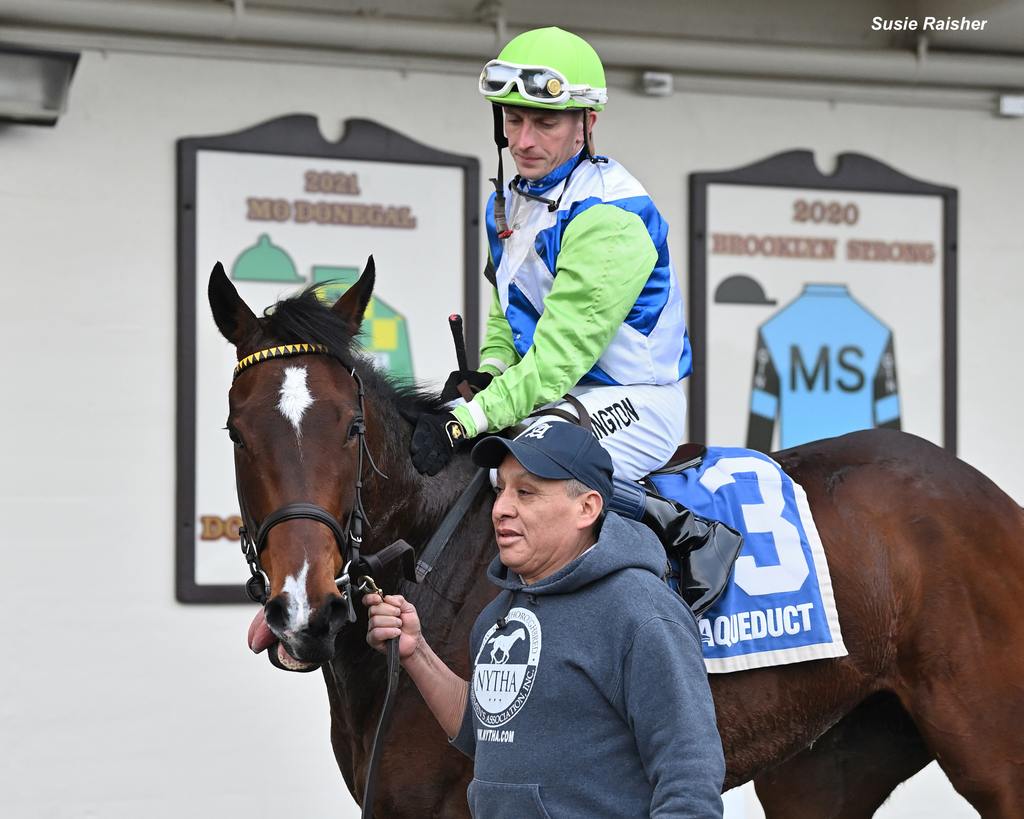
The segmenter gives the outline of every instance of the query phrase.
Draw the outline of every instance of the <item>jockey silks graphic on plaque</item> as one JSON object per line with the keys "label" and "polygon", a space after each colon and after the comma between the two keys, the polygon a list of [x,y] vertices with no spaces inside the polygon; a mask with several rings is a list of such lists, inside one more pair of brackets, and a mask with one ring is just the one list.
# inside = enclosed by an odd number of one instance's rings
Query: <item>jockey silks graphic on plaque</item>
{"label": "jockey silks graphic on plaque", "polygon": [[481,724],[487,728],[496,728],[512,720],[526,703],[535,683],[541,651],[542,638],[540,624],[535,615],[527,609],[515,607],[506,615],[504,628],[494,625],[485,633],[474,663],[471,689],[474,713]]}
{"label": "jockey silks graphic on plaque", "polygon": [[767,452],[860,429],[882,427],[902,429],[956,450],[956,251],[957,191],[914,179],[868,156],[841,154],[834,175],[821,174],[808,151],[790,151],[737,170],[691,174],[690,324],[695,356],[690,388],[690,439],[715,445],[748,446]]}
{"label": "jockey silks graphic on plaque", "polygon": [[858,302],[843,284],[807,284],[801,294],[760,326],[754,361],[746,445],[764,452],[771,450],[777,420],[780,449],[858,429],[881,427],[900,429],[900,412],[893,333],[890,328]]}
{"label": "jockey silks graphic on plaque", "polygon": [[446,317],[455,310],[464,313],[467,349],[478,349],[479,299],[478,164],[475,158],[440,152],[367,120],[348,120],[340,142],[325,141],[313,116],[288,116],[233,134],[179,140],[179,311],[177,595],[182,602],[244,602],[248,571],[239,551],[239,519],[231,444],[224,429],[235,351],[214,326],[207,298],[207,282],[215,262],[222,261],[237,291],[258,316],[268,306],[311,285],[329,282],[320,297],[330,302],[347,290],[372,254],[376,269],[376,284],[362,324],[363,351],[374,364],[398,380],[418,379],[439,387],[454,363]]}

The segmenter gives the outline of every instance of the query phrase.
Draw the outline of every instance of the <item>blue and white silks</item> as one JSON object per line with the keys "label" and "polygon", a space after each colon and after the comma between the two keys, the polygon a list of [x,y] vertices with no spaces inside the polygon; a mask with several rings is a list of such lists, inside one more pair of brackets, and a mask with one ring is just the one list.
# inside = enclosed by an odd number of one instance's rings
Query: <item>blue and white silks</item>
{"label": "blue and white silks", "polygon": [[641,184],[614,159],[595,163],[585,160],[578,164],[578,154],[537,181],[520,180],[520,190],[555,200],[562,197],[557,211],[551,212],[546,204],[520,195],[509,181],[506,197],[507,219],[514,232],[504,240],[499,240],[494,219],[494,194],[489,198],[485,216],[490,255],[494,265],[498,298],[512,332],[513,343],[519,355],[523,357],[533,344],[534,333],[556,275],[565,232],[574,219],[596,205],[610,205],[637,216],[643,223],[657,256],[654,266],[639,296],[603,353],[580,384],[672,384],[691,374],[692,354],[686,327],[683,302],[667,246],[668,225]]}
{"label": "blue and white silks", "polygon": [[721,673],[846,655],[825,554],[804,492],[768,455],[742,448],[709,448],[700,466],[678,474],[651,476],[659,492],[682,503],[701,516],[721,520],[744,534],[744,543],[726,591],[698,622],[708,673]]}

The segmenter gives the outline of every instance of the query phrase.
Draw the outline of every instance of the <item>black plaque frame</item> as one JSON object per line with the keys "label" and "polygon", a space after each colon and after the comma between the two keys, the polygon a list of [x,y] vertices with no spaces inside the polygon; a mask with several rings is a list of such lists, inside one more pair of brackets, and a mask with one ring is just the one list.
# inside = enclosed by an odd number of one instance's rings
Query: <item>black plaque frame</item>
{"label": "black plaque frame", "polygon": [[474,157],[447,153],[422,144],[376,122],[355,118],[346,120],[344,134],[338,142],[325,141],[313,115],[296,114],[273,119],[244,130],[227,134],[183,138],[177,141],[177,387],[176,444],[177,459],[175,536],[176,550],[176,599],[183,603],[248,603],[243,584],[247,571],[240,551],[238,585],[200,585],[195,582],[195,528],[196,298],[196,270],[195,266],[197,153],[206,150],[458,167],[463,173],[463,197],[464,263],[462,296],[465,334],[472,367],[479,347],[479,161]]}
{"label": "black plaque frame", "polygon": [[702,343],[707,337],[706,290],[707,230],[707,189],[709,184],[723,184],[862,192],[914,194],[941,197],[943,204],[942,244],[944,249],[942,293],[943,381],[943,447],[955,454],[957,446],[957,311],[958,191],[954,188],[932,184],[908,176],[874,158],[856,153],[844,153],[839,156],[835,173],[828,177],[819,172],[811,150],[794,150],[779,153],[746,166],[730,170],[689,174],[690,241],[689,246],[689,324],[693,338],[693,373],[690,378],[689,399],[689,439],[704,443],[707,429],[706,358]]}

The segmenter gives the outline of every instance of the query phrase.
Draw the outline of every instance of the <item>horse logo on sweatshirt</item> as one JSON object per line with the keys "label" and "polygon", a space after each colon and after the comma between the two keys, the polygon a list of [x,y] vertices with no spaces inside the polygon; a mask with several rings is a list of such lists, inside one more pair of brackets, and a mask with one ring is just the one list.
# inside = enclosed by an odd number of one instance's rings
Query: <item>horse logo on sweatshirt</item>
{"label": "horse logo on sweatshirt", "polygon": [[534,613],[527,609],[515,607],[506,614],[504,629],[495,624],[483,636],[475,658],[472,681],[472,700],[476,718],[487,728],[499,727],[510,721],[526,703],[535,681],[541,648],[541,626]]}
{"label": "horse logo on sweatshirt", "polygon": [[511,634],[507,635],[497,635],[491,638],[489,642],[492,646],[490,654],[492,663],[497,664],[503,664],[507,663],[510,656],[510,650],[519,640],[526,639],[526,633],[525,629],[520,627]]}

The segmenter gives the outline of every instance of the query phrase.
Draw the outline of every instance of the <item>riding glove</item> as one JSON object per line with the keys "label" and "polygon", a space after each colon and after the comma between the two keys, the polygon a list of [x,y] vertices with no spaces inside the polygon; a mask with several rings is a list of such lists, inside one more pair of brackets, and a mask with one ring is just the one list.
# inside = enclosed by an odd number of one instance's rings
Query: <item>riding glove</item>
{"label": "riding glove", "polygon": [[466,371],[456,370],[450,374],[441,392],[441,401],[448,402],[463,397],[458,390],[458,386],[464,379],[468,384],[471,392],[475,394],[488,386],[494,377],[490,373],[470,370]]}
{"label": "riding glove", "polygon": [[466,430],[451,412],[431,414],[423,414],[417,419],[411,442],[410,453],[414,467],[422,474],[435,475],[448,464],[457,445],[469,441]]}

